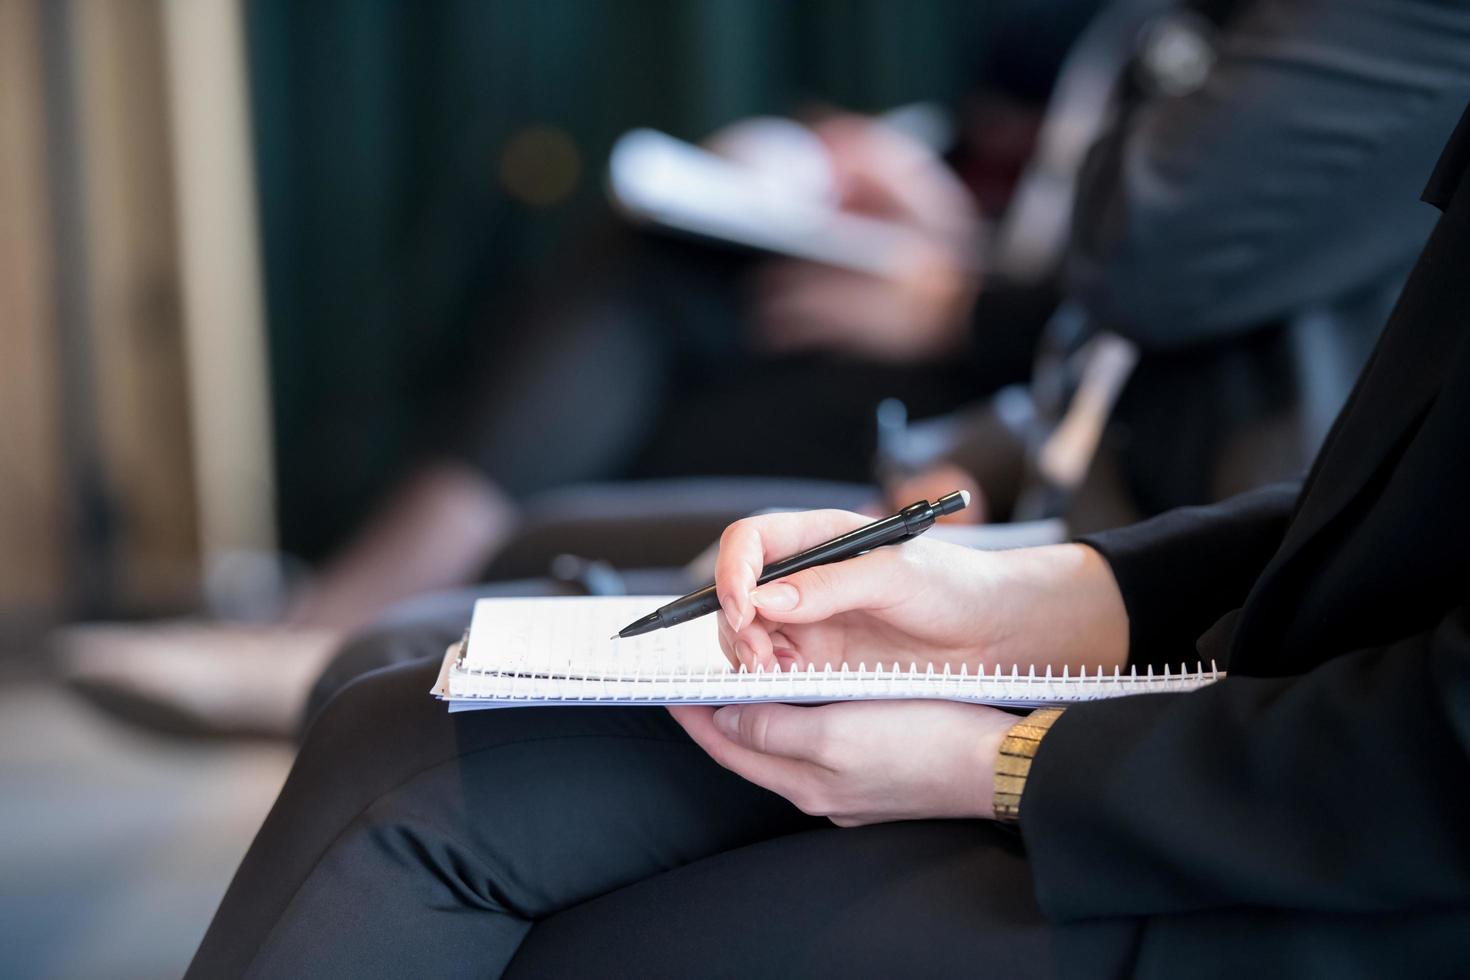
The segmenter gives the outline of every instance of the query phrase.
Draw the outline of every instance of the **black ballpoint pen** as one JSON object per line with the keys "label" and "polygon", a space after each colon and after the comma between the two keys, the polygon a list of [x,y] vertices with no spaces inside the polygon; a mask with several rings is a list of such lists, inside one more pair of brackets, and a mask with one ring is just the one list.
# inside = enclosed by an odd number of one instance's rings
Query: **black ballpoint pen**
{"label": "black ballpoint pen", "polygon": [[[932,527],[937,517],[954,513],[968,506],[969,494],[965,491],[954,491],[931,503],[926,500],[910,504],[898,512],[769,565],[756,582],[760,585],[811,567],[852,558],[878,547],[911,539]],[[712,583],[697,591],[672,601],[621,629],[613,638],[628,638],[683,623],[716,611],[721,607]]]}

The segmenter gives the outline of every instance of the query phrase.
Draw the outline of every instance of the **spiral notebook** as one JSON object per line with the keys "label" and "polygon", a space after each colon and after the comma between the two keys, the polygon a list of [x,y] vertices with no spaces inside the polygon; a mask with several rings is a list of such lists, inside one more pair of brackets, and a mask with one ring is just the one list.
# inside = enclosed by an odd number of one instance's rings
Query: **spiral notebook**
{"label": "spiral notebook", "polygon": [[896,662],[851,664],[775,672],[732,670],[719,648],[714,616],[629,639],[608,639],[621,627],[674,597],[487,598],[478,601],[466,637],[448,650],[432,693],[455,711],[537,705],[720,704],[749,701],[820,702],[861,699],[935,698],[1014,707],[1034,707],[1140,694],[1191,691],[1225,676],[1213,666],[1157,673],[1115,670],[1076,673],[994,668],[980,671],[940,669]]}

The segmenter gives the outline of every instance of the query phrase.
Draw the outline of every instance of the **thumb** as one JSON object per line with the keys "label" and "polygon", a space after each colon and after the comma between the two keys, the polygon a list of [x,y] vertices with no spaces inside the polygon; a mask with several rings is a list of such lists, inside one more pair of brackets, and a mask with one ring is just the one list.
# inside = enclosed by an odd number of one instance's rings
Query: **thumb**
{"label": "thumb", "polygon": [[885,548],[848,560],[807,569],[758,587],[750,593],[751,601],[761,616],[770,621],[782,623],[808,623],[817,622],[842,612],[883,607],[892,604],[895,595],[904,585],[896,548]]}
{"label": "thumb", "polygon": [[776,703],[726,705],[713,714],[713,723],[725,736],[743,747],[758,753],[799,759],[811,756],[818,741],[818,729],[822,720],[815,709]]}

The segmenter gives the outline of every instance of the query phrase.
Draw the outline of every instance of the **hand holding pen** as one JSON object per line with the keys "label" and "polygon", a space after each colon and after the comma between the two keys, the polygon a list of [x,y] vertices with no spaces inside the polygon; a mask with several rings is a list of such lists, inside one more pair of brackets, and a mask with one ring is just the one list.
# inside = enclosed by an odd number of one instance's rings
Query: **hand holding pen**
{"label": "hand holding pen", "polygon": [[[936,670],[1018,665],[1021,670],[1122,664],[1126,658],[1127,618],[1107,564],[1090,546],[1071,544],[998,552],[977,550],[921,537],[898,546],[877,548],[855,558],[812,567],[757,586],[769,558],[790,555],[867,525],[869,517],[830,510],[757,516],[734,523],[723,535],[716,568],[716,590],[722,603],[717,628],[722,649],[733,665],[750,669],[814,669],[901,664]],[[1093,629],[1101,621],[1117,628],[1104,631]],[[1115,650],[1110,638],[1120,636],[1126,641]]]}
{"label": "hand holding pen", "polygon": [[[736,522],[723,535],[719,561],[716,584],[671,602],[624,628],[618,636],[629,637],[676,625],[723,608],[722,640],[727,629],[731,643],[726,652],[740,648],[733,635],[755,623],[758,606],[769,612],[790,611],[781,607],[787,602],[793,610],[797,604],[793,599],[803,575],[840,562],[857,561],[886,545],[912,540],[932,526],[936,518],[960,510],[968,503],[968,494],[956,491],[932,503],[922,500],[878,521],[867,521],[857,515],[836,511],[771,516]],[[777,654],[766,650],[764,657],[744,657],[747,666],[775,667]],[[769,644],[756,637],[751,653]],[[789,650],[794,660],[800,652]]]}

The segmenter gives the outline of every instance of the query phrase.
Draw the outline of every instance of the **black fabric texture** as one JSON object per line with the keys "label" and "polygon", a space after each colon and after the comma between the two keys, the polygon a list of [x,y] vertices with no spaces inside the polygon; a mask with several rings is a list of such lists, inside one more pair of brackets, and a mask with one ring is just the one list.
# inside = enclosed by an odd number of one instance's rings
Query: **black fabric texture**
{"label": "black fabric texture", "polygon": [[188,973],[189,978],[443,976],[523,976],[738,976],[969,975],[977,962],[992,963],[1008,977],[1051,976],[1051,932],[1030,897],[1029,874],[1017,836],[980,821],[920,822],[841,831],[717,766],[659,709],[546,708],[450,715],[426,693],[438,671],[438,657],[376,670],[347,685],[316,718],[287,784],[247,855]]}
{"label": "black fabric texture", "polygon": [[[1258,935],[1314,976],[1341,962],[1354,974],[1455,975],[1470,958],[1470,605],[1470,455],[1465,452],[1470,382],[1470,182],[1446,182],[1442,162],[1437,182],[1457,185],[1370,361],[1284,522],[1286,495],[1277,490],[1225,505],[1220,512],[1165,519],[1094,540],[1115,565],[1145,658],[1175,646],[1192,625],[1217,620],[1197,641],[1201,657],[1230,663],[1230,677],[1193,694],[1131,698],[1072,706],[1044,740],[1031,770],[1021,815],[1040,902],[1055,921],[1126,917],[1145,924],[1138,955],[1162,975],[1197,956],[1228,924],[1260,921],[1249,909],[1306,914],[1300,932],[1276,926]],[[1205,587],[1192,591],[1183,556],[1191,549]],[[1465,162],[1465,125],[1441,160]],[[1227,570],[1217,584],[1209,571],[1219,563]],[[1333,916],[1342,928],[1326,943]]]}

